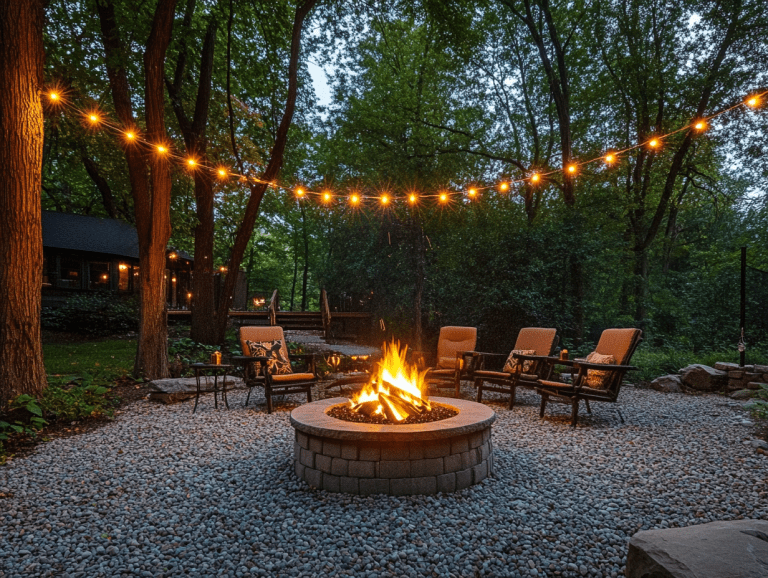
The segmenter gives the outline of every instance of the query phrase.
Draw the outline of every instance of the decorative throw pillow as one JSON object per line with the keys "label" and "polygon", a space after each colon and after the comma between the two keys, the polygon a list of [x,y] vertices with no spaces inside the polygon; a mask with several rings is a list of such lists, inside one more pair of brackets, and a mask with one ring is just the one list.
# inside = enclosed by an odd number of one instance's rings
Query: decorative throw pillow
{"label": "decorative throw pillow", "polygon": [[267,367],[270,374],[288,374],[293,373],[290,362],[282,353],[282,340],[255,342],[245,340],[251,356],[256,356],[269,357],[270,359],[267,363]]}
{"label": "decorative throw pillow", "polygon": [[[611,371],[606,371],[589,369],[587,372],[586,381],[586,386],[597,389],[605,389],[604,385],[612,373]],[[615,364],[616,362],[614,355],[603,355],[593,352],[587,356],[586,361],[588,363],[603,364]]]}
{"label": "decorative throw pillow", "polygon": [[512,350],[505,363],[503,370],[503,372],[510,373],[514,373],[518,372],[525,373],[531,373],[535,362],[534,360],[526,360],[522,361],[522,367],[520,367],[520,361],[514,357],[515,354],[522,355],[536,355],[536,350]]}

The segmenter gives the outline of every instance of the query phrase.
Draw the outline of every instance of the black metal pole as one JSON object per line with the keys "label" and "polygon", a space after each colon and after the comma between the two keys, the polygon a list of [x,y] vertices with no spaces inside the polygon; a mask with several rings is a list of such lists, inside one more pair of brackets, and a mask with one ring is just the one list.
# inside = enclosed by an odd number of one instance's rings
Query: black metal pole
{"label": "black metal pole", "polygon": [[740,365],[741,367],[745,366],[745,345],[742,340],[744,339],[744,332],[746,312],[746,265],[747,247],[741,247],[741,280],[740,303]]}

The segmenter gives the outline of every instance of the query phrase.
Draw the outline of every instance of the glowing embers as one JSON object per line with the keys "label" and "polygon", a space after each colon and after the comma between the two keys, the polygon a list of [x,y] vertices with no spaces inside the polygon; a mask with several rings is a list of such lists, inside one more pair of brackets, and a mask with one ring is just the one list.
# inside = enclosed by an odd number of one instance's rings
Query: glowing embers
{"label": "glowing embers", "polygon": [[377,365],[377,373],[364,389],[349,401],[351,411],[370,417],[377,416],[385,416],[392,423],[401,423],[410,416],[431,411],[425,378],[427,371],[419,372],[417,366],[406,363],[407,347],[400,348],[399,343],[384,344],[383,358]]}

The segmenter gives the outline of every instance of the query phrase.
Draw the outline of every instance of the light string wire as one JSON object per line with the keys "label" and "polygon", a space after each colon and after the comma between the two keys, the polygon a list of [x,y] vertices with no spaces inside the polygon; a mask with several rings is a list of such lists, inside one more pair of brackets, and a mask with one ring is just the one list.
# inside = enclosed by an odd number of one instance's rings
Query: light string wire
{"label": "light string wire", "polygon": [[[397,201],[405,199],[412,205],[417,205],[419,199],[428,198],[437,199],[440,204],[446,204],[454,197],[475,200],[481,192],[493,190],[508,193],[512,185],[526,183],[535,186],[551,181],[550,176],[562,173],[566,176],[577,176],[581,167],[599,162],[613,167],[626,153],[642,148],[655,152],[661,150],[664,141],[675,134],[691,130],[700,135],[708,129],[712,120],[738,108],[755,109],[759,108],[768,94],[767,90],[747,96],[744,100],[713,114],[694,119],[686,125],[665,134],[651,135],[645,140],[634,145],[618,150],[611,150],[600,156],[582,161],[574,161],[563,167],[544,172],[534,171],[522,178],[504,180],[493,185],[468,187],[465,191],[444,190],[431,194],[419,194],[410,191],[404,197],[384,192],[376,196],[363,194],[354,190],[346,197],[350,205],[357,206],[366,201],[374,200],[384,207],[394,205]],[[213,165],[207,162],[202,162],[192,156],[178,153],[167,141],[155,143],[144,138],[138,129],[126,127],[113,121],[96,106],[89,108],[79,108],[67,100],[62,89],[52,88],[45,92],[52,109],[65,108],[80,116],[92,129],[105,128],[122,137],[125,146],[141,146],[185,167],[190,171],[206,170],[216,179],[223,183],[234,178],[240,183],[251,183],[262,184],[291,193],[298,198],[315,197],[326,206],[336,199],[344,196],[327,190],[316,191],[300,186],[265,181],[255,176],[237,173],[224,164]]]}

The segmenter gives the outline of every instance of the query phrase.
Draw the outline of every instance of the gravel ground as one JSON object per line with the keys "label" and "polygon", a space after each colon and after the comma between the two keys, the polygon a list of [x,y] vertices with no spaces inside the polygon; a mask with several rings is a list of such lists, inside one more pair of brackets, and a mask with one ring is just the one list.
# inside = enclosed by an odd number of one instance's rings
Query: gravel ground
{"label": "gravel ground", "polygon": [[244,390],[231,393],[232,410],[213,410],[212,398],[203,399],[196,415],[191,415],[193,401],[167,406],[139,401],[102,429],[44,444],[30,457],[12,460],[0,473],[0,576],[336,576],[623,576],[629,537],[637,531],[743,518],[768,518],[768,458],[748,445],[755,432],[740,402],[717,396],[685,396],[625,387],[620,406],[627,423],[621,424],[614,406],[597,404],[574,431],[568,425],[568,408],[555,405],[555,416],[539,420],[535,393],[518,393],[521,403],[511,412],[488,396],[499,417],[493,428],[496,476],[456,494],[427,497],[357,497],[314,491],[295,478],[292,469],[293,432],[285,403],[269,416],[262,405],[243,408]]}

